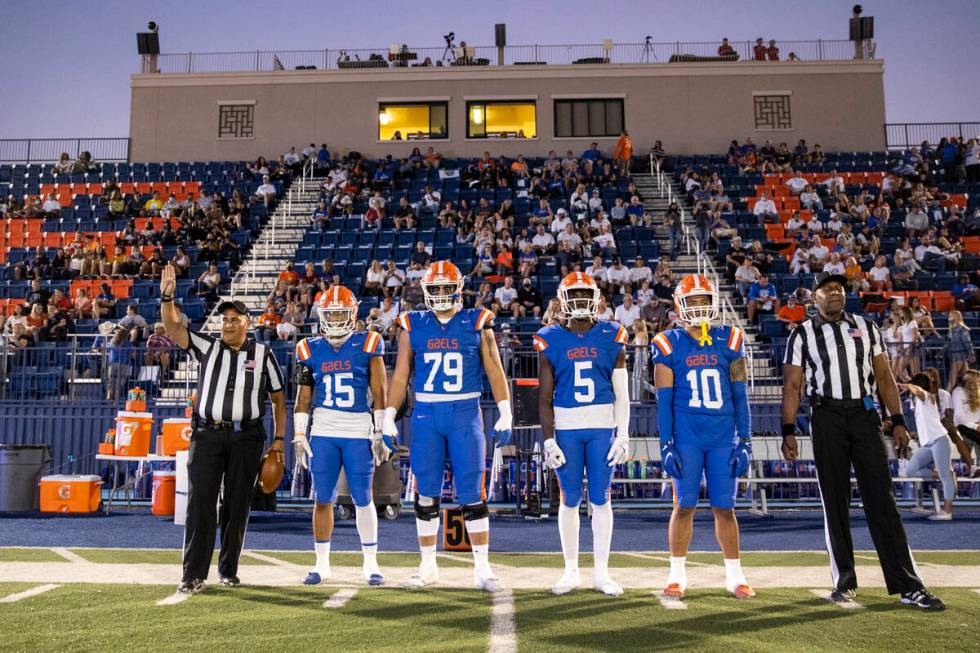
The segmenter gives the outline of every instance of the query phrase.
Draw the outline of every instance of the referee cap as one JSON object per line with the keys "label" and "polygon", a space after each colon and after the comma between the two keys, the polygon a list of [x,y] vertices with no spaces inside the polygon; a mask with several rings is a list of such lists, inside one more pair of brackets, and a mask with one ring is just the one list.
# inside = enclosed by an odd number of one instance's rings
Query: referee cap
{"label": "referee cap", "polygon": [[221,303],[217,308],[217,312],[220,314],[224,313],[227,309],[232,309],[244,316],[248,316],[249,312],[247,307],[243,302],[236,300],[229,300]]}
{"label": "referee cap", "polygon": [[834,281],[840,283],[842,287],[847,288],[847,277],[843,275],[826,272],[821,272],[815,276],[813,290],[815,291],[827,283]]}

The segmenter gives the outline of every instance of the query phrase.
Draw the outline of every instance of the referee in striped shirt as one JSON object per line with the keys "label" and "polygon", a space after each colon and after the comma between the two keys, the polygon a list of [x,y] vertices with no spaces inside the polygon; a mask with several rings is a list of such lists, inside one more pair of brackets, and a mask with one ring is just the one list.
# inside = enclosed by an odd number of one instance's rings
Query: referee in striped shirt
{"label": "referee in striped shirt", "polygon": [[[263,418],[267,392],[272,399],[275,436],[271,448],[282,451],[286,422],[286,409],[283,375],[271,349],[248,337],[250,322],[247,307],[239,301],[225,301],[217,307],[222,319],[220,339],[202,333],[190,331],[179,322],[179,314],[172,301],[176,284],[174,267],[167,265],[161,276],[161,314],[168,335],[200,363],[188,464],[189,483],[183,555],[183,577],[177,591],[195,594],[203,589],[213,555],[217,523],[221,525],[221,544],[218,564],[219,584],[233,587],[239,584],[237,572],[256,480],[266,440]],[[224,489],[219,517],[215,508],[222,483]]]}
{"label": "referee in striped shirt", "polygon": [[847,279],[842,275],[822,273],[816,277],[813,293],[820,312],[794,329],[789,338],[785,357],[782,408],[783,453],[787,460],[795,460],[799,454],[795,434],[802,389],[808,394],[811,412],[810,429],[825,521],[825,533],[834,585],[830,600],[840,603],[853,602],[857,586],[848,511],[851,494],[850,471],[853,466],[869,528],[890,594],[901,594],[901,603],[927,610],[944,610],[943,601],[926,591],[918,574],[892,493],[893,485],[882,438],[881,418],[875,406],[877,396],[891,418],[896,447],[901,451],[909,444],[898,389],[892,375],[880,330],[874,322],[844,312]]}

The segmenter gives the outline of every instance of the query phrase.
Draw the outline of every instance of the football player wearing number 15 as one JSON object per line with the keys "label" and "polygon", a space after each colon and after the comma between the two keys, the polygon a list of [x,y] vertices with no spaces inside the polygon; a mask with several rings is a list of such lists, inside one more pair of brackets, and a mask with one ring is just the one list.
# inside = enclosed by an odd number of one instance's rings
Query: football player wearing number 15
{"label": "football player wearing number 15", "polygon": [[748,471],[751,455],[751,425],[746,383],[746,364],[743,331],[736,326],[712,326],[719,313],[717,292],[712,282],[704,275],[689,275],[681,280],[674,292],[674,302],[683,328],[668,330],[655,336],[650,346],[655,369],[658,404],[658,421],[664,470],[672,477],[675,497],[669,528],[670,570],[664,596],[678,599],[683,597],[686,587],[685,559],[692,534],[694,511],[698,503],[702,474],[706,479],[710,503],[714,517],[716,535],[724,556],[727,589],[739,598],[751,598],[756,594],[747,583],[741,569],[739,555],[739,533],[734,508],[737,478]]}
{"label": "football player wearing number 15", "polygon": [[[392,451],[385,446],[378,430],[385,399],[387,377],[383,357],[384,351],[383,340],[377,332],[353,333],[359,305],[350,290],[339,285],[319,293],[315,305],[323,337],[303,338],[296,347],[297,364],[296,369],[297,395],[294,413],[294,448],[299,463],[311,471],[315,494],[313,517],[316,565],[303,582],[313,586],[331,575],[329,557],[333,523],[333,504],[336,498],[336,487],[341,468],[345,471],[356,512],[356,527],[361,540],[364,579],[372,586],[381,585],[384,580],[377,564],[377,514],[372,498],[372,483],[375,466],[387,460]],[[306,436],[312,404],[313,416],[309,441]],[[370,404],[373,400],[375,412],[373,423]]]}
{"label": "football player wearing number 15", "polygon": [[452,469],[457,500],[461,506],[474,557],[474,584],[485,591],[496,592],[501,586],[488,563],[489,516],[485,499],[486,444],[480,403],[483,371],[487,375],[500,416],[493,429],[498,445],[508,444],[512,435],[512,415],[507,382],[492,329],[493,314],[485,309],[464,309],[460,306],[463,277],[449,260],[432,263],[420,283],[428,311],[411,312],[400,315],[398,321],[401,327],[396,364],[389,389],[382,430],[385,441],[393,440],[397,434],[394,415],[404,400],[410,373],[414,374],[415,406],[412,417],[411,469],[417,481],[418,493],[415,500],[416,524],[422,560],[419,570],[405,585],[410,588],[419,588],[437,582],[436,540],[439,529],[439,504],[447,455]]}
{"label": "football player wearing number 15", "polygon": [[561,503],[558,516],[559,529],[566,569],[552,589],[553,594],[565,594],[580,586],[578,563],[579,546],[579,507],[582,497],[584,471],[588,476],[588,490],[592,516],[594,569],[592,587],[609,596],[620,596],[624,590],[607,574],[613,522],[613,514],[609,497],[613,468],[627,461],[629,446],[629,396],[624,347],[629,339],[625,328],[615,322],[597,320],[600,292],[594,280],[587,274],[574,272],[567,275],[558,286],[558,297],[568,326],[552,325],[539,330],[532,340],[539,360],[539,414],[544,437],[545,464],[556,471],[561,491]]}

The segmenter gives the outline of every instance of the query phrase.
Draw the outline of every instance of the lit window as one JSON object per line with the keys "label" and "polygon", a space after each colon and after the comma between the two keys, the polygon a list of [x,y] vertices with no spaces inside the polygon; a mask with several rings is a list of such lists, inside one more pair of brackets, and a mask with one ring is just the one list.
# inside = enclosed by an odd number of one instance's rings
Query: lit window
{"label": "lit window", "polygon": [[398,104],[384,103],[378,105],[379,141],[405,140],[448,139],[447,102],[438,103],[410,103]]}
{"label": "lit window", "polygon": [[502,102],[467,102],[467,138],[537,138],[536,107],[535,102],[506,101]]}

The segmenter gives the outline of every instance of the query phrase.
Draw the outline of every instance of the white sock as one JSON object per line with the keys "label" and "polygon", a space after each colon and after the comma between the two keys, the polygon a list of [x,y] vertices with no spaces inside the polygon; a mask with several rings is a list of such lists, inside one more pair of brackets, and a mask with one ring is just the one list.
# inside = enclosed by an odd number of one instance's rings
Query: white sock
{"label": "white sock", "polygon": [[436,560],[436,545],[432,545],[430,546],[420,546],[421,558],[421,565],[424,567],[434,567],[437,565]]}
{"label": "white sock", "polygon": [[361,543],[362,552],[364,557],[363,563],[365,567],[377,568],[377,513],[373,503],[363,507],[359,506],[355,507],[356,517],[356,525]]}
{"label": "white sock", "polygon": [[728,590],[733,592],[738,585],[747,584],[741,568],[740,559],[724,559],[726,575],[726,585]]}
{"label": "white sock", "polygon": [[680,586],[682,590],[686,589],[686,556],[682,556],[678,557],[670,556],[670,569],[668,577],[668,584],[676,583]]}
{"label": "white sock", "polygon": [[478,545],[474,544],[472,547],[472,552],[474,563],[474,571],[481,576],[492,575],[491,568],[489,562],[489,544]]}
{"label": "white sock", "polygon": [[314,546],[316,557],[316,562],[314,571],[322,575],[330,573],[330,562],[329,560],[331,544],[329,540],[322,542],[317,541]]}
{"label": "white sock", "polygon": [[592,517],[594,572],[594,576],[608,576],[608,561],[610,549],[613,524],[613,515],[611,503],[607,502],[600,506],[591,503]]}
{"label": "white sock", "polygon": [[579,566],[579,547],[580,519],[578,507],[568,507],[562,503],[559,508],[558,517],[558,524],[566,571],[577,570]]}

